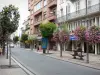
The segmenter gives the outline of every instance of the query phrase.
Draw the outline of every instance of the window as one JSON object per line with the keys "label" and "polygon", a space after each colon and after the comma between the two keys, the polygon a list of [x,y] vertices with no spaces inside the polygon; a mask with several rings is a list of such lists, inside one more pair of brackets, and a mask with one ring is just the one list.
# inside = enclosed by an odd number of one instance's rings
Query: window
{"label": "window", "polygon": [[91,7],[91,0],[88,0],[88,7]]}
{"label": "window", "polygon": [[68,13],[68,7],[66,5],[66,16]]}
{"label": "window", "polygon": [[63,16],[63,8],[61,8],[61,16]]}
{"label": "window", "polygon": [[67,13],[70,13],[70,4],[68,3]]}
{"label": "window", "polygon": [[60,0],[60,4],[62,4],[64,1],[65,0]]}
{"label": "window", "polygon": [[56,8],[53,8],[52,10],[54,15],[56,15]]}
{"label": "window", "polygon": [[35,12],[40,9],[42,8],[42,1],[41,1],[34,6],[34,10]]}
{"label": "window", "polygon": [[44,0],[44,6],[48,5],[47,4],[47,0]]}
{"label": "window", "polygon": [[79,14],[80,6],[80,1],[79,0],[75,3],[76,5],[76,12],[78,12]]}
{"label": "window", "polygon": [[46,10],[43,14],[45,20],[46,16]]}

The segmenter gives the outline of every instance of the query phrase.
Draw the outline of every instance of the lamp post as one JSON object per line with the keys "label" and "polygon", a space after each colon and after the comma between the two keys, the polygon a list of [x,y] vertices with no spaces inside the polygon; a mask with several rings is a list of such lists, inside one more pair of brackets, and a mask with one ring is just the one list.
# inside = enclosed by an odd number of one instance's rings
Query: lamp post
{"label": "lamp post", "polygon": [[[88,45],[89,45],[87,41],[87,45],[86,56],[86,63],[89,63],[89,51],[88,48],[89,50]],[[87,0],[85,0],[86,2],[86,16],[87,14]],[[88,25],[88,20],[86,20],[86,24]]]}
{"label": "lamp post", "polygon": [[9,67],[11,67],[11,45],[9,45]]}

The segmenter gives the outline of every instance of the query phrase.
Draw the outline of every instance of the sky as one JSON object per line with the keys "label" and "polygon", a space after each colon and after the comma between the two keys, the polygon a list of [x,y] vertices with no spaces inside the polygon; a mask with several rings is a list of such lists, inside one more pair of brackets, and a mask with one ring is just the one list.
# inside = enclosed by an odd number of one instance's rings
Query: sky
{"label": "sky", "polygon": [[24,20],[26,20],[29,15],[28,8],[28,0],[0,0],[0,10],[2,10],[2,7],[6,6],[10,4],[14,5],[19,8],[20,17],[19,28],[17,34],[20,34],[20,29],[22,26],[22,22],[23,24]]}

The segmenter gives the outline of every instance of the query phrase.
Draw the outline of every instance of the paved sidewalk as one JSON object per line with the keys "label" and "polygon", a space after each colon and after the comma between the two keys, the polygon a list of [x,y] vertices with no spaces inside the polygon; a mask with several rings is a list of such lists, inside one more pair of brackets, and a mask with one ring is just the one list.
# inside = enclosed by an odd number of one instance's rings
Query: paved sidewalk
{"label": "paved sidewalk", "polygon": [[5,58],[7,57],[0,55],[0,75],[28,75],[15,63],[12,59],[12,67],[10,68],[8,67],[9,61],[8,59]]}
{"label": "paved sidewalk", "polygon": [[[73,59],[73,56],[70,54],[74,54],[70,51],[63,51],[63,57],[60,57],[60,51],[49,51],[49,54],[44,54],[47,56],[51,57],[65,61],[66,61],[80,65],[81,65],[93,68],[98,69],[100,70],[100,55],[89,54],[89,60],[90,58],[89,63],[90,64],[86,63],[86,55],[85,53],[83,54],[84,56],[85,54],[84,59],[85,60]],[[37,51],[39,52],[35,51],[37,53],[42,54],[42,51]]]}

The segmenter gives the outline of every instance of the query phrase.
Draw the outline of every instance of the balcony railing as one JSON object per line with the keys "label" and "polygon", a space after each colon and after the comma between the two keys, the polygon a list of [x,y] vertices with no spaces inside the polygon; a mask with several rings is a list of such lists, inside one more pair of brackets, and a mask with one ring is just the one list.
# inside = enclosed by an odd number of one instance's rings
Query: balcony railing
{"label": "balcony railing", "polygon": [[49,14],[49,15],[44,17],[43,20],[47,19],[50,20],[48,19],[52,20],[50,19],[56,19],[56,15],[54,14]]}
{"label": "balcony railing", "polygon": [[58,0],[48,0],[48,4],[52,3],[53,2]]}
{"label": "balcony railing", "polygon": [[58,17],[57,20],[58,22],[62,22],[66,21],[77,18],[82,17],[93,14],[100,12],[100,4],[96,4],[96,5],[91,6],[87,8],[87,12],[85,7],[85,9],[82,9],[78,11],[76,11],[72,13],[70,13],[61,17]]}
{"label": "balcony railing", "polygon": [[42,19],[40,19],[36,21],[35,19],[34,24],[35,26],[41,23]]}

